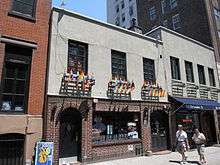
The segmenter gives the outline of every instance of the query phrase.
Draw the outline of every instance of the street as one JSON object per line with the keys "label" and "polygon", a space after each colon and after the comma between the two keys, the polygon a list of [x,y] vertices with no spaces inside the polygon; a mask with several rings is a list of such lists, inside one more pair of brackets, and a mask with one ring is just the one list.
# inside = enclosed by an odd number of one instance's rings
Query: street
{"label": "street", "polygon": [[[147,157],[146,156],[142,157],[139,157],[124,159],[110,161],[95,163],[91,164],[93,165],[179,165],[180,163],[181,158],[179,154],[176,152],[171,152],[173,153],[162,155],[155,155]],[[220,147],[207,147],[205,152],[206,154],[207,161],[207,165],[220,165]],[[188,162],[185,164],[188,165],[199,165],[198,159],[198,155],[196,150],[193,150],[187,153],[188,157]]]}

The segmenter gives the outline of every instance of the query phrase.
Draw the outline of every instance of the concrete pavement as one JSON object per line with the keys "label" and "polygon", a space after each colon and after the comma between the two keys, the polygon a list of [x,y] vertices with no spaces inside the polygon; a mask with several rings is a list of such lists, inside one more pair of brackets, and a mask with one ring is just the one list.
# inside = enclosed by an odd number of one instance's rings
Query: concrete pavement
{"label": "concrete pavement", "polygon": [[[181,160],[181,156],[176,152],[171,152],[173,153],[162,155],[155,155],[147,157],[148,156],[130,158],[126,159],[115,160],[103,162],[96,163],[90,164],[93,165],[177,165],[181,164],[178,162]],[[220,165],[220,147],[207,147],[205,153],[207,160],[207,165]],[[188,163],[187,161],[186,165],[199,165],[198,159],[199,159],[196,149],[191,151],[187,153],[188,159]]]}

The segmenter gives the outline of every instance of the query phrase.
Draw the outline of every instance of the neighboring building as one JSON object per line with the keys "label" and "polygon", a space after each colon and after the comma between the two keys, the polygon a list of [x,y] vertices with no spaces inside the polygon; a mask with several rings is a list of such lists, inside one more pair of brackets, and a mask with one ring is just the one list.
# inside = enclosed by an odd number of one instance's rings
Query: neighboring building
{"label": "neighboring building", "polygon": [[30,165],[33,157],[34,149],[36,142],[42,139],[42,134],[43,122],[42,118],[44,102],[46,69],[47,59],[48,34],[49,26],[49,19],[51,8],[51,0],[1,0],[0,3],[0,76],[1,83],[0,98],[0,164],[5,165],[22,165],[26,164]]}
{"label": "neighboring building", "polygon": [[77,161],[93,161],[101,159],[141,155],[145,151],[153,150],[153,151],[169,149],[169,133],[168,118],[169,104],[167,100],[165,75],[162,67],[163,63],[160,57],[162,42],[156,40],[109,24],[100,22],[62,9],[54,8],[52,12],[51,23],[50,53],[49,57],[46,112],[45,131],[47,141],[53,141],[55,149],[54,156],[55,165],[59,162],[64,164],[73,163]]}
{"label": "neighboring building", "polygon": [[137,19],[137,5],[136,0],[107,0],[107,22],[114,24],[121,27],[127,28],[127,29],[131,27],[133,18]]}
{"label": "neighboring building", "polygon": [[220,73],[220,0],[205,0],[206,4],[207,11],[208,15],[208,18],[210,30],[212,41],[213,46],[215,51],[215,53],[217,64],[219,75]]}
{"label": "neighboring building", "polygon": [[177,124],[183,124],[190,138],[192,135],[194,126],[198,127],[207,137],[207,144],[219,143],[219,126],[218,117],[220,117],[220,110],[219,112],[220,104],[218,103],[219,97],[219,85],[216,62],[215,63],[214,49],[199,42],[163,27],[159,27],[146,34],[149,36],[159,39],[163,42],[164,64],[166,67],[166,77],[169,85],[168,86],[169,100],[173,106],[172,107],[172,127],[171,133],[173,136],[171,140],[171,144],[175,145],[175,132],[177,128]]}
{"label": "neighboring building", "polygon": [[[220,6],[220,0],[198,0],[194,1],[188,0],[136,0],[132,2],[136,8],[135,12],[136,18],[137,26],[141,27],[143,32],[144,33],[148,32],[153,29],[159,26],[163,26],[167,28],[178,32],[184,35],[199,41],[207,45],[214,47],[216,59],[219,64],[220,60]],[[117,24],[112,20],[117,18],[115,10],[117,5],[123,2],[127,4],[129,0],[117,0],[117,3],[113,0],[108,0],[107,7],[108,13],[107,11],[108,17],[113,18],[108,20],[109,23]],[[118,24],[119,26],[124,27],[122,24]],[[131,27],[129,26],[125,26],[127,29]],[[126,12],[125,15],[129,15]]]}

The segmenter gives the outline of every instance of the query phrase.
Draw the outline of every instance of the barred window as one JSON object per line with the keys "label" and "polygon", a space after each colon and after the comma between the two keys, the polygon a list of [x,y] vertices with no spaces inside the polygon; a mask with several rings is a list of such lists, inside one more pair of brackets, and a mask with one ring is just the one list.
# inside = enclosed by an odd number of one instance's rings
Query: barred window
{"label": "barred window", "polygon": [[216,86],[215,79],[214,70],[212,68],[208,68],[209,78],[210,86]]}
{"label": "barred window", "polygon": [[172,79],[180,80],[181,79],[180,72],[179,59],[174,57],[170,57],[171,69]]}
{"label": "barred window", "polygon": [[83,43],[73,41],[69,41],[68,50],[68,68],[71,68],[75,74],[78,71],[84,71],[82,72],[87,73],[88,65],[88,45]]}
{"label": "barred window", "polygon": [[206,83],[205,77],[204,66],[200,65],[197,65],[198,69],[199,83],[205,85]]}
{"label": "barred window", "polygon": [[116,78],[126,79],[127,77],[126,61],[126,55],[125,53],[113,50],[111,51],[112,67],[112,77],[118,77]]}
{"label": "barred window", "polygon": [[155,71],[154,60],[149,59],[145,58],[143,58],[143,66],[144,76],[144,80],[148,81],[155,82]]}
{"label": "barred window", "polygon": [[185,64],[186,76],[187,82],[191,82],[194,83],[194,77],[193,70],[193,66],[192,62],[186,61],[185,60]]}

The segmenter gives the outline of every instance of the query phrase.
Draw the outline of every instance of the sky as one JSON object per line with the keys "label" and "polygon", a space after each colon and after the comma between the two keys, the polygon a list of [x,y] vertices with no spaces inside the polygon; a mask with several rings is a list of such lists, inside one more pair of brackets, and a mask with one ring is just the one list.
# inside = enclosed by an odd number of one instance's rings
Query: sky
{"label": "sky", "polygon": [[[107,12],[106,7],[106,0],[64,0],[65,4],[66,4],[64,8],[81,14],[106,22],[107,18],[106,13]],[[53,6],[60,7],[60,5],[62,0],[53,0]]]}

